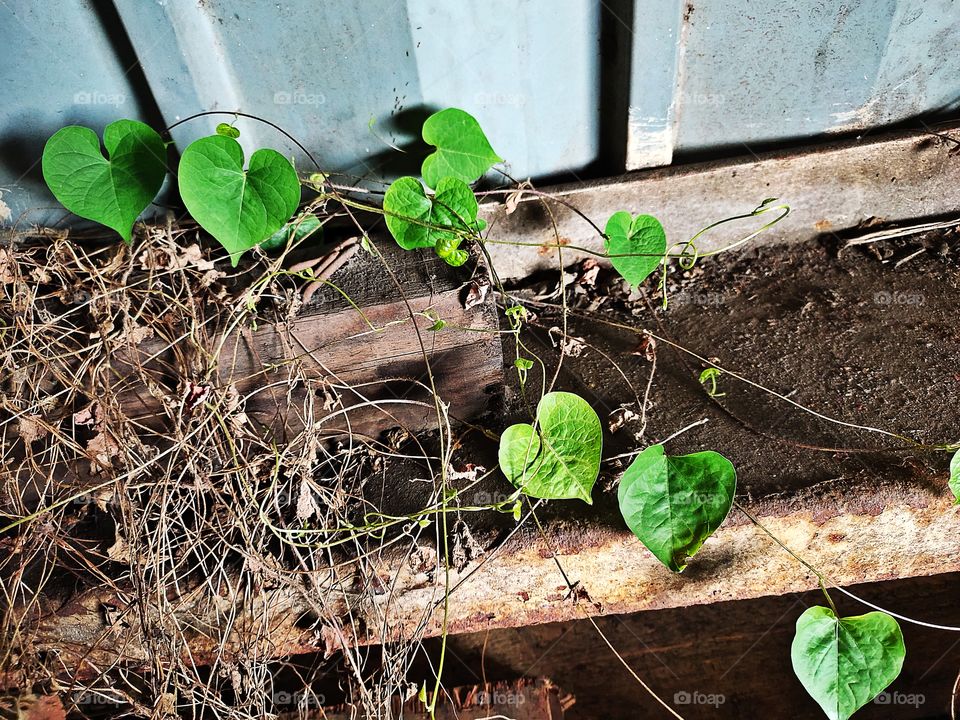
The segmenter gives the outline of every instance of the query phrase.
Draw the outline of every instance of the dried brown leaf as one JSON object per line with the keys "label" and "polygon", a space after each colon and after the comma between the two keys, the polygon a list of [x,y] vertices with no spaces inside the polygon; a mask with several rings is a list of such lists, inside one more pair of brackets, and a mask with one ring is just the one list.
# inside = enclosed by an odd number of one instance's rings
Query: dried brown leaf
{"label": "dried brown leaf", "polygon": [[119,531],[117,531],[115,541],[107,550],[107,555],[112,561],[126,563],[130,561],[130,549],[128,544]]}
{"label": "dried brown leaf", "polygon": [[42,423],[42,417],[35,415],[24,414],[19,417],[18,426],[18,431],[19,435],[28,446],[36,440],[48,434],[47,430]]}
{"label": "dried brown leaf", "polygon": [[119,453],[120,448],[116,441],[105,431],[101,431],[87,442],[86,450],[88,455],[92,457],[91,462],[91,472],[95,474],[101,472],[106,468],[112,468],[112,459]]}
{"label": "dried brown leaf", "polygon": [[6,284],[13,283],[16,279],[15,268],[16,270],[16,261],[12,253],[3,248],[0,248],[0,284]]}
{"label": "dried brown leaf", "polygon": [[62,702],[58,696],[52,695],[46,695],[38,697],[32,698],[32,702],[22,704],[26,712],[19,716],[25,720],[66,720],[67,715]]}

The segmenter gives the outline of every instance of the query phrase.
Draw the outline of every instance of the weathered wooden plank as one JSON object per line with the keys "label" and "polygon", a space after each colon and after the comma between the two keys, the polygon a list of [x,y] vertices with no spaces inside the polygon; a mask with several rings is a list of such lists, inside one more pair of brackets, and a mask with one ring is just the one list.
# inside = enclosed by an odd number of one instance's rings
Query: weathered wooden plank
{"label": "weathered wooden plank", "polygon": [[[818,580],[741,515],[735,512],[707,543],[682,576],[671,573],[641,547],[638,540],[620,527],[558,523],[549,527],[547,541],[532,532],[520,532],[490,556],[452,573],[448,628],[454,634],[640,612],[789,594],[818,588]],[[821,489],[787,501],[770,500],[753,503],[751,509],[766,527],[800,556],[815,560],[819,570],[840,586],[960,572],[960,528],[951,498],[931,483],[908,492],[872,487],[846,490],[842,500]],[[150,656],[140,644],[136,614],[113,591],[98,588],[88,591],[44,618],[34,640],[38,650],[55,651],[64,668],[82,673],[120,661],[138,664]],[[424,629],[427,637],[442,632],[443,573],[434,579],[412,570],[401,552],[383,551],[373,569],[384,578],[395,578],[391,593],[376,600],[377,606],[353,602],[343,589],[351,586],[352,569],[342,567],[324,599],[328,613],[351,606],[354,618],[369,629],[366,637],[345,637],[349,642],[374,643],[414,637],[426,611],[435,608]],[[269,629],[264,648],[277,657],[323,649],[312,631],[304,631],[301,620],[313,611],[307,597],[292,589],[265,591],[238,610],[226,633],[224,656],[249,646],[242,643],[243,628],[255,625]],[[189,593],[180,598],[176,618],[197,663],[215,655],[226,620],[216,609]],[[554,560],[554,552],[571,580],[589,595],[589,599],[571,600]],[[107,622],[102,608],[114,607],[113,617],[122,618],[123,630]],[[379,627],[390,627],[389,636],[382,636]],[[230,607],[240,598],[227,598]]]}
{"label": "weathered wooden plank", "polygon": [[[454,633],[576,619],[589,615],[625,614],[639,611],[680,607],[806,591],[817,587],[817,578],[790,557],[736,511],[681,576],[665,570],[631,535],[617,528],[557,524],[548,543],[532,536],[521,536],[499,550],[493,558],[454,577],[455,586],[448,625]],[[923,576],[960,571],[960,529],[957,524],[958,510],[947,493],[916,489],[899,496],[881,488],[851,490],[842,501],[823,492],[809,492],[785,505],[775,501],[762,501],[753,508],[770,531],[801,557],[813,559],[819,570],[839,585]],[[432,600],[434,588],[415,586],[411,576],[401,584],[409,589],[392,598],[391,608],[398,623]],[[569,578],[589,593],[590,602],[572,602],[552,557],[555,552]],[[439,632],[441,619],[438,613],[430,630]]]}
{"label": "weathered wooden plank", "polygon": [[[956,188],[960,179],[960,160],[954,151],[960,138],[955,126],[937,132],[956,138],[953,142],[925,132],[886,134],[815,146],[801,151],[772,152],[730,160],[652,170],[596,182],[570,184],[546,190],[581,211],[602,229],[611,213],[622,210],[656,215],[663,223],[670,243],[684,242],[702,228],[718,220],[751,211],[766,198],[775,197],[792,208],[791,214],[753,243],[802,242],[826,233],[847,232],[868,221],[890,223],[956,214]],[[557,241],[602,253],[602,239],[594,228],[563,203],[548,201],[549,214],[538,197],[526,196],[511,215],[501,203],[485,204],[482,214],[490,224],[488,250],[501,278],[522,278],[535,271],[558,267]],[[708,234],[697,241],[702,252],[722,247],[772,218],[771,213]],[[564,265],[586,256],[583,252],[567,248],[561,252]]]}
{"label": "weathered wooden plank", "polygon": [[[359,255],[335,280],[337,287],[323,287],[294,319],[253,328],[232,328],[203,337],[189,337],[173,346],[155,339],[140,343],[123,362],[115,362],[125,410],[139,421],[162,427],[160,401],[142,381],[141,375],[124,373],[133,363],[146,369],[160,387],[172,376],[191,378],[194,359],[216,358],[214,372],[205,383],[222,387],[233,385],[246,401],[245,414],[278,433],[297,433],[308,420],[326,434],[358,433],[373,436],[398,425],[412,432],[438,426],[430,380],[454,420],[472,418],[485,410],[492,395],[502,387],[502,351],[492,294],[473,307],[465,307],[462,279],[432,259],[415,254],[405,254],[386,246],[386,258],[400,285],[395,287],[377,258]],[[308,417],[307,395],[319,397]],[[447,323],[441,331],[430,330],[438,318]]]}

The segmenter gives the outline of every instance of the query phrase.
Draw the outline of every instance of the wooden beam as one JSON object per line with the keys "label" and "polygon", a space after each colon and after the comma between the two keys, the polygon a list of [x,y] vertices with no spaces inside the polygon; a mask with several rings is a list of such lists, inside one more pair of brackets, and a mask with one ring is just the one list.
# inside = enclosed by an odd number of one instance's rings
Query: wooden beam
{"label": "wooden beam", "polygon": [[[549,526],[547,539],[523,531],[485,557],[452,574],[447,629],[454,634],[682,607],[789,594],[816,589],[819,581],[740,514],[734,513],[707,543],[682,576],[670,572],[640,546],[638,539],[619,527],[558,522]],[[960,533],[957,529],[957,509],[947,492],[937,491],[932,477],[913,489],[875,487],[847,488],[841,498],[821,488],[787,500],[773,499],[752,503],[750,509],[768,529],[802,557],[815,558],[818,569],[839,586],[960,572]],[[304,629],[304,619],[314,611],[307,590],[266,589],[243,604],[240,597],[223,597],[223,606],[237,609],[229,619],[211,605],[202,588],[179,596],[175,615],[164,620],[181,629],[195,663],[250,650],[245,628],[259,627],[263,651],[277,657],[324,650],[324,643],[313,630]],[[89,675],[116,662],[141,664],[151,656],[142,643],[136,606],[106,588],[94,588],[42,618],[33,642],[36,650],[52,653],[68,674]],[[350,643],[376,643],[416,637],[422,622],[426,637],[440,635],[442,624],[443,573],[434,579],[411,568],[403,552],[384,550],[372,570],[393,581],[392,592],[371,603],[346,593],[354,577],[351,567],[340,568],[323,601],[328,613],[352,611],[354,622],[369,629],[364,637],[345,636]],[[554,554],[585,596],[572,599],[555,564]],[[218,650],[221,636],[226,638],[224,652]],[[390,628],[385,636],[377,628]]]}
{"label": "wooden beam", "polygon": [[[804,689],[792,670],[790,651],[797,617],[809,606],[826,604],[820,591],[599,618],[596,623],[631,668],[686,720],[711,720],[740,717],[763,718],[789,717],[793,720],[823,720],[824,713]],[[615,720],[669,717],[620,664],[588,620],[459,635],[448,639],[448,649],[458,660],[460,675],[453,669],[447,679],[452,683],[472,677],[471,672],[483,667],[489,679],[508,678],[533,666],[576,697],[578,714]],[[946,717],[960,663],[960,646],[955,633],[900,622],[908,652],[902,673],[883,695],[853,716],[860,720],[916,720]],[[959,574],[862,585],[852,588],[858,595],[893,610],[938,623],[960,626],[960,605],[956,601]],[[836,592],[831,594],[842,615],[860,615],[870,609]],[[439,642],[433,641],[428,646],[435,654]]]}
{"label": "wooden beam", "polygon": [[[472,418],[485,411],[490,400],[502,387],[503,367],[497,315],[492,294],[467,308],[463,277],[432,256],[402,252],[391,243],[382,249],[397,279],[394,285],[379,259],[362,253],[334,279],[336,286],[323,286],[294,318],[253,329],[232,328],[203,337],[192,336],[173,344],[155,338],[130,347],[126,357],[115,362],[118,389],[126,414],[162,432],[164,419],[157,387],[170,387],[172,379],[195,377],[194,366],[215,363],[209,386],[236,388],[240,396],[248,396],[245,414],[280,435],[300,432],[306,419],[305,401],[310,393],[317,397],[311,422],[328,415],[319,428],[324,435],[362,434],[374,437],[397,425],[413,432],[437,427],[438,418],[430,388],[431,381],[454,421]],[[130,372],[133,365],[146,369],[153,385],[142,383],[142,374]],[[430,330],[438,318],[446,324],[441,331]]]}
{"label": "wooden beam", "polygon": [[[619,210],[656,215],[664,225],[670,243],[684,242],[712,222],[749,212],[767,198],[775,197],[792,208],[789,216],[752,242],[756,243],[803,242],[827,233],[847,233],[864,224],[893,223],[958,214],[956,189],[960,181],[960,160],[956,153],[960,137],[955,126],[939,132],[953,141],[924,132],[881,134],[785,152],[779,151],[728,160],[638,172],[621,177],[548,188],[547,192],[581,211],[602,229],[608,217]],[[565,266],[586,256],[584,252],[568,248],[558,255],[556,241],[603,253],[603,243],[598,231],[564,203],[547,200],[548,212],[539,198],[527,195],[512,214],[500,202],[483,205],[482,214],[490,225],[488,249],[499,275],[504,279],[523,278],[538,270],[556,269],[560,258]],[[720,248],[773,218],[768,214],[709,233],[697,241],[702,252]]]}

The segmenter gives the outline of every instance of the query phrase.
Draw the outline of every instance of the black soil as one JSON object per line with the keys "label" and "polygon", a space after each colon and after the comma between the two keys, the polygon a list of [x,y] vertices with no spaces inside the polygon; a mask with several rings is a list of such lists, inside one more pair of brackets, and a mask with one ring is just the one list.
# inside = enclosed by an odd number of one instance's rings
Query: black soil
{"label": "black soil", "polygon": [[[600,269],[594,278],[580,266],[568,269],[568,333],[586,345],[579,357],[565,356],[554,389],[576,392],[592,403],[605,424],[604,458],[639,450],[701,420],[707,420],[668,442],[670,455],[712,449],[730,458],[738,471],[738,494],[754,498],[788,496],[813,488],[832,496],[853,485],[887,488],[945,483],[949,455],[890,436],[829,422],[724,372],[718,377],[715,398],[698,378],[708,364],[661,341],[656,346],[656,368],[647,405],[647,427],[642,436],[639,416],[609,433],[609,417],[624,403],[638,415],[653,363],[643,353],[641,330],[645,329],[808,409],[842,422],[881,429],[929,446],[960,440],[960,331],[956,325],[960,256],[954,235],[842,248],[839,241],[791,246],[773,246],[701,260],[692,271],[670,273],[668,307],[662,310],[654,276],[632,293],[611,271]],[[524,341],[546,362],[550,377],[559,358],[557,329],[563,323],[556,291],[559,272],[527,280],[510,292],[538,311]],[[628,459],[603,465],[592,509],[580,503],[551,503],[545,514],[572,523],[622,525],[616,509],[615,481]],[[485,419],[484,426],[497,433],[513,421],[529,421],[542,379],[531,370],[525,397],[519,392],[509,337],[504,344],[508,381],[504,409]],[[458,460],[494,466],[497,445],[476,433],[466,438]],[[477,490],[479,501],[507,495],[513,489],[498,472]],[[487,513],[475,516],[476,531],[511,528],[512,518]]]}

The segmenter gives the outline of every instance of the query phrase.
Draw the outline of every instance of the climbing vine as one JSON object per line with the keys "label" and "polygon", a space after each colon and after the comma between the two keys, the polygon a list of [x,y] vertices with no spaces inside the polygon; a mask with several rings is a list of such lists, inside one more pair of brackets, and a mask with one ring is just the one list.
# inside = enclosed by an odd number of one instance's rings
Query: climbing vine
{"label": "climbing vine", "polygon": [[[290,160],[271,148],[258,149],[246,160],[234,125],[219,123],[215,134],[192,142],[183,152],[175,177],[180,195],[192,218],[225,249],[234,268],[245,253],[256,247],[268,252],[320,238],[324,224],[312,209],[298,213],[304,186],[351,208],[383,214],[389,232],[403,250],[430,250],[450,266],[462,266],[496,239],[487,236],[473,185],[501,161],[475,117],[452,107],[431,115],[422,126],[422,139],[434,149],[421,165],[421,176],[396,178],[385,191],[381,206],[350,200],[332,191],[327,177],[319,172],[302,179]],[[682,456],[668,455],[662,443],[640,449],[620,477],[617,497],[624,524],[665,568],[680,574],[728,515],[735,502],[737,474],[730,460],[709,449]],[[112,229],[129,245],[135,221],[159,193],[167,175],[167,144],[154,129],[133,120],[117,120],[106,127],[102,140],[89,128],[65,126],[49,139],[42,155],[42,173],[52,193],[68,211]],[[829,718],[845,720],[887,688],[899,675],[906,652],[897,619],[882,610],[855,617],[840,617],[823,584],[827,607],[810,607],[798,619],[790,657],[798,679]],[[504,500],[484,508],[521,515],[520,496],[542,500],[580,500],[590,505],[603,457],[601,421],[591,406],[580,395],[543,389],[530,422],[511,425],[499,434],[499,468],[516,491]],[[639,286],[660,268],[659,287],[667,303],[666,274],[671,260],[688,270],[703,256],[696,241],[716,225],[777,211],[777,217],[722,251],[740,245],[780,220],[790,210],[767,198],[753,211],[715,222],[690,239],[670,244],[659,219],[631,208],[612,213],[603,226],[603,257],[630,286]],[[516,340],[515,367],[522,389],[537,360],[522,344],[518,333],[530,319],[525,305],[501,291],[505,323]],[[441,506],[403,517],[368,514],[366,526],[349,528],[351,538],[363,533],[381,537],[386,528],[411,521],[427,523],[438,513],[443,519],[457,492],[443,488]],[[709,397],[720,397],[721,369],[710,365],[698,377]],[[960,449],[951,461],[949,486],[960,502]],[[445,318],[432,316],[431,332],[444,332]],[[311,531],[302,530],[298,542],[313,542]],[[419,691],[427,703],[425,683]]]}

